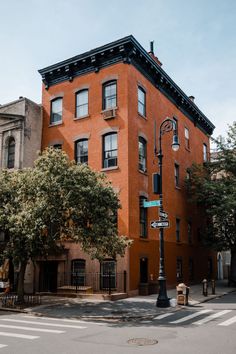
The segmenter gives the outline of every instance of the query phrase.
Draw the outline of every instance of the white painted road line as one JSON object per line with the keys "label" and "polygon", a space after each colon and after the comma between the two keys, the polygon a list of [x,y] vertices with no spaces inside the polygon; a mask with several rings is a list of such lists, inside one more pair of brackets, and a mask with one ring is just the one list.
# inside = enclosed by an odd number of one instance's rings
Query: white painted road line
{"label": "white painted road line", "polygon": [[88,321],[90,322],[86,321],[73,319],[59,318],[54,318],[50,317],[40,316],[24,315],[23,318],[27,318],[39,320],[46,320],[62,322],[74,323],[75,324],[79,323],[88,324],[86,323],[93,324],[102,326],[106,325],[106,324],[98,322]]}
{"label": "white painted road line", "polygon": [[3,318],[5,319],[0,319],[0,321],[3,320],[1,321],[15,322],[20,323],[33,324],[47,326],[60,327],[67,328],[84,329],[88,327],[81,326],[58,324],[42,322],[34,321],[19,320],[13,319],[9,319]]}
{"label": "white painted road line", "polygon": [[154,317],[154,320],[157,320],[165,318],[174,314],[175,313],[167,313]]}
{"label": "white painted road line", "polygon": [[49,333],[53,333],[58,334],[65,333],[65,331],[56,330],[37,328],[21,326],[9,325],[4,325],[6,324],[2,325],[0,323],[0,327],[6,328],[17,329],[23,330],[34,331]]}
{"label": "white painted road line", "polygon": [[213,310],[209,310],[205,309],[207,310],[202,310],[194,313],[190,315],[184,317],[174,321],[169,322],[169,323],[176,324],[188,321],[188,320],[201,315],[212,311]]}
{"label": "white painted road line", "polygon": [[9,345],[0,344],[0,349],[8,346]]}
{"label": "white painted road line", "polygon": [[228,326],[236,322],[236,316],[233,317],[217,325],[224,326]]}
{"label": "white painted road line", "polygon": [[14,333],[6,332],[0,332],[0,336],[14,337],[16,338],[29,339],[31,340],[41,338],[38,336],[27,335]]}
{"label": "white painted road line", "polygon": [[233,310],[224,310],[219,312],[218,312],[210,315],[201,320],[197,321],[192,324],[196,325],[201,325],[210,321],[213,319],[220,317],[232,311]]}

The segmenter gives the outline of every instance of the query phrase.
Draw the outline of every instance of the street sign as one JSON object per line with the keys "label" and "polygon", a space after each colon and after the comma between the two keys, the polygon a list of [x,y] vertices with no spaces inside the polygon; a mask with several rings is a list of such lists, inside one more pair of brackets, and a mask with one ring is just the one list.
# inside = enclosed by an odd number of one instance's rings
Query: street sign
{"label": "street sign", "polygon": [[165,218],[165,220],[168,216],[168,213],[167,213],[163,211],[159,211],[159,215],[161,218]]}
{"label": "street sign", "polygon": [[159,207],[160,205],[160,200],[147,201],[145,200],[144,199],[143,206],[145,208],[157,206]]}
{"label": "street sign", "polygon": [[160,221],[162,220],[158,220],[156,221],[151,221],[151,228],[157,229],[158,228],[168,228],[170,226],[169,221],[170,220]]}

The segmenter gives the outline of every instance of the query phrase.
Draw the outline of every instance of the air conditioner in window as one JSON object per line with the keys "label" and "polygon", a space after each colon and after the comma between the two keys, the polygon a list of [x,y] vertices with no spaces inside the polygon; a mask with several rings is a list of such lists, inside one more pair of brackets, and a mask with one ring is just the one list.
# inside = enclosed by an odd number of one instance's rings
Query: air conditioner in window
{"label": "air conditioner in window", "polygon": [[103,117],[105,120],[108,119],[115,118],[116,116],[116,109],[114,108],[110,109],[109,109],[102,112],[103,116]]}

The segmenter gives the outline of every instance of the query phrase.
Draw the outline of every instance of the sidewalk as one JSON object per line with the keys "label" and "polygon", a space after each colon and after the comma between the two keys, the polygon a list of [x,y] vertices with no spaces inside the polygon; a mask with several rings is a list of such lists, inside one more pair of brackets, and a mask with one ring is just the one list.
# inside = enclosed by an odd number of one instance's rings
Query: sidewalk
{"label": "sidewalk", "polygon": [[[179,305],[167,308],[157,308],[156,305],[157,294],[146,296],[140,296],[114,301],[110,301],[73,298],[64,298],[48,296],[42,296],[42,305],[26,309],[23,311],[40,316],[49,316],[63,318],[72,318],[76,319],[81,318],[91,319],[122,320],[142,319],[151,318],[159,314],[169,311],[176,311],[183,307]],[[216,284],[216,294],[211,296],[211,288],[208,288],[209,295],[206,297],[202,295],[202,284],[190,286],[189,302],[189,306],[195,306],[200,303],[207,301],[213,298],[219,297],[236,290],[236,287],[227,287],[227,281],[218,281]],[[172,289],[168,291],[168,298],[176,299],[176,289]]]}

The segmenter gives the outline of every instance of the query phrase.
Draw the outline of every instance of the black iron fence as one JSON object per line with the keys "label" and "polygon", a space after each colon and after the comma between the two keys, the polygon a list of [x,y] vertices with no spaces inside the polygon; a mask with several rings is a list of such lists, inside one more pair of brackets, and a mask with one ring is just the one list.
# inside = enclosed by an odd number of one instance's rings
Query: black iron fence
{"label": "black iron fence", "polygon": [[19,299],[17,294],[13,294],[9,293],[10,294],[5,294],[1,296],[0,300],[2,304],[2,307],[11,308],[19,307],[24,306],[29,306],[40,305],[41,303],[41,299],[40,295],[24,295],[24,298],[20,300]]}
{"label": "black iron fence", "polygon": [[[57,279],[55,288],[55,275],[49,276],[42,280],[40,288],[40,291],[63,292],[69,292],[97,293],[103,293],[126,292],[126,284],[127,280],[126,271],[118,273],[111,272],[103,273],[94,273],[72,272],[58,272],[56,277]],[[52,288],[52,283],[54,285]]]}

